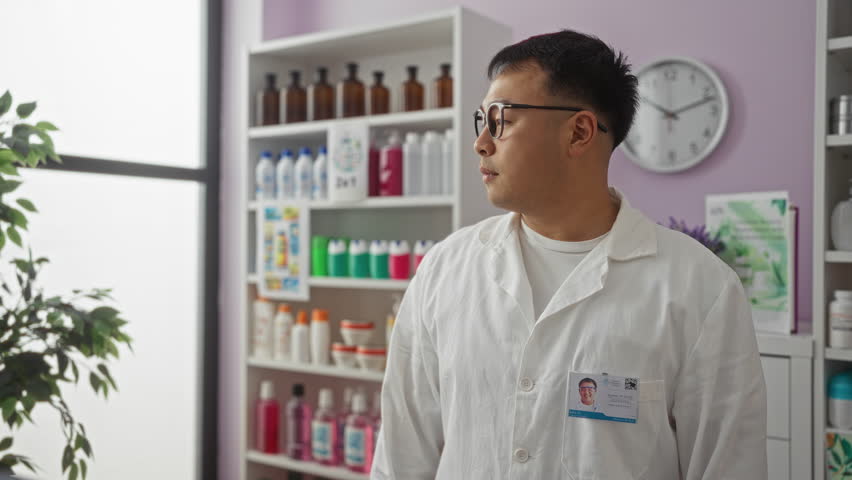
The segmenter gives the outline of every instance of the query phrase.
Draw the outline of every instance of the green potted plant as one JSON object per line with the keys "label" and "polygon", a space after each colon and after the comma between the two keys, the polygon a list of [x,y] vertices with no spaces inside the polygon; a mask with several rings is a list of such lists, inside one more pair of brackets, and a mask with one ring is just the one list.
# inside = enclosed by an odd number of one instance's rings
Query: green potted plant
{"label": "green potted plant", "polygon": [[[14,453],[14,433],[26,422],[32,423],[31,413],[36,405],[41,404],[52,407],[59,413],[65,444],[61,457],[62,470],[69,480],[87,477],[87,461],[93,459],[93,451],[84,426],[73,417],[60,388],[64,384],[76,384],[86,373],[92,389],[106,398],[111,390],[118,390],[108,367],[110,360],[119,358],[119,343],[131,348],[131,339],[123,329],[127,322],[120,317],[120,312],[109,305],[111,298],[109,289],[73,290],[70,295],[48,296],[38,287],[37,278],[48,259],[43,257],[34,259],[30,249],[26,258],[15,258],[9,262],[13,265],[14,283],[0,278],[0,411],[3,421],[10,429],[12,435],[0,438],[0,472],[11,473],[16,466],[23,466],[36,473],[36,467],[32,459]],[[38,212],[32,202],[23,198],[8,200],[22,184],[18,168],[34,168],[49,161],[62,162],[55,152],[50,132],[57,130],[53,124],[43,121],[32,124],[26,122],[36,108],[35,102],[19,104],[12,114],[12,97],[8,91],[0,97],[0,254],[8,240],[23,248],[25,244],[20,233],[28,228],[26,212]]]}

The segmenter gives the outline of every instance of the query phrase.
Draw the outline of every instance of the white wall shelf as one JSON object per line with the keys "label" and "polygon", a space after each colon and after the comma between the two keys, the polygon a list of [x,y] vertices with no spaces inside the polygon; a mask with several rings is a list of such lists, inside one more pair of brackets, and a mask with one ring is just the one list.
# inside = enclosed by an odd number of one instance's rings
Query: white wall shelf
{"label": "white wall shelf", "polygon": [[763,355],[771,355],[797,357],[812,358],[814,349],[813,344],[813,338],[810,334],[806,332],[794,335],[787,335],[757,332],[757,339],[760,353]]}
{"label": "white wall shelf", "polygon": [[248,461],[260,464],[274,467],[290,471],[310,474],[336,480],[369,480],[369,475],[350,471],[342,467],[331,467],[312,462],[294,460],[282,454],[267,454],[252,450],[249,450],[246,456]]}
{"label": "white wall shelf", "polygon": [[276,370],[302,373],[341,378],[378,382],[382,382],[384,377],[384,373],[375,371],[340,367],[333,365],[323,365],[307,364],[288,361],[279,361],[253,358],[248,359],[248,365],[252,367]]}
{"label": "white wall shelf", "polygon": [[[410,281],[404,280],[361,278],[339,277],[309,277],[309,286],[313,288],[363,289],[370,290],[379,290],[402,291],[406,290]],[[258,276],[250,273],[247,277],[247,283],[255,285],[258,281]]]}
{"label": "white wall shelf", "polygon": [[413,112],[405,112],[330,120],[304,122],[276,125],[251,127],[248,131],[248,139],[276,139],[299,138],[309,136],[324,135],[333,124],[355,120],[364,120],[371,127],[391,127],[403,129],[407,128],[428,129],[445,129],[451,126],[454,116],[454,111],[451,107]]}
{"label": "white wall shelf", "polygon": [[[313,201],[309,203],[310,210],[343,210],[376,209],[396,208],[403,209],[421,208],[452,207],[454,204],[454,197],[447,195],[433,195],[431,196],[416,196],[372,197],[366,199],[362,201],[350,203],[334,203],[326,201]],[[259,202],[253,201],[249,203],[249,210],[253,212],[257,210]]]}
{"label": "white wall shelf", "polygon": [[825,261],[832,263],[852,263],[852,252],[842,251],[827,251],[825,254]]}
{"label": "white wall shelf", "polygon": [[852,135],[828,135],[826,139],[826,147],[841,147],[852,146]]}
{"label": "white wall shelf", "polygon": [[852,362],[852,349],[834,348],[826,348],[825,353],[825,358],[831,360],[836,360],[847,361]]}

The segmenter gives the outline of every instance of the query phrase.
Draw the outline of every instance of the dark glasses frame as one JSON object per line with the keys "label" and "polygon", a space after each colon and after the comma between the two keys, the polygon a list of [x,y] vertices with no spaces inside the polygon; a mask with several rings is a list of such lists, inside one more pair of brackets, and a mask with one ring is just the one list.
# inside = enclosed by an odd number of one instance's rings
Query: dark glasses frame
{"label": "dark glasses frame", "polygon": [[[480,136],[480,122],[484,122],[486,128],[493,139],[498,139],[502,136],[504,125],[504,109],[508,108],[523,109],[533,109],[550,110],[581,112],[587,109],[575,107],[551,106],[543,106],[524,104],[493,102],[488,105],[484,112],[480,106],[473,114],[475,131],[477,138]],[[500,121],[499,126],[495,125],[494,129],[499,131],[493,132],[488,122],[488,112],[495,106],[498,108]],[[598,121],[597,126],[601,132],[607,133],[608,129]]]}

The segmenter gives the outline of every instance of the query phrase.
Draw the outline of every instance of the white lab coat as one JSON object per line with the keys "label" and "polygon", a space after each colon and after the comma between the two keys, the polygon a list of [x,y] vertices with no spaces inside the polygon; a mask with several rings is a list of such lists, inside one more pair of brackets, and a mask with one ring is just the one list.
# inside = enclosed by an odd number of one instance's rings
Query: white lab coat
{"label": "white lab coat", "polygon": [[[537,321],[518,240],[519,216],[514,213],[492,218],[452,234],[428,254],[407,291],[393,331],[382,395],[383,424],[372,471],[371,479],[541,479],[640,479],[766,479],[766,391],[749,307],[736,274],[708,250],[689,237],[653,223],[623,200],[611,233],[575,268]],[[637,424],[568,417],[569,372],[639,377],[639,407]]]}

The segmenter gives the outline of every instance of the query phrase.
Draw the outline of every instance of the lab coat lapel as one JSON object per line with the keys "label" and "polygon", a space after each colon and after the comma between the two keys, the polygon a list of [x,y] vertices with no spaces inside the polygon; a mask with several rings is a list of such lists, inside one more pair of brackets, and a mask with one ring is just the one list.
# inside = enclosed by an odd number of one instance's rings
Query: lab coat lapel
{"label": "lab coat lapel", "polygon": [[498,241],[491,243],[491,277],[508,295],[514,299],[530,327],[535,323],[532,293],[524,264],[517,228],[518,214],[506,215],[498,235]]}

